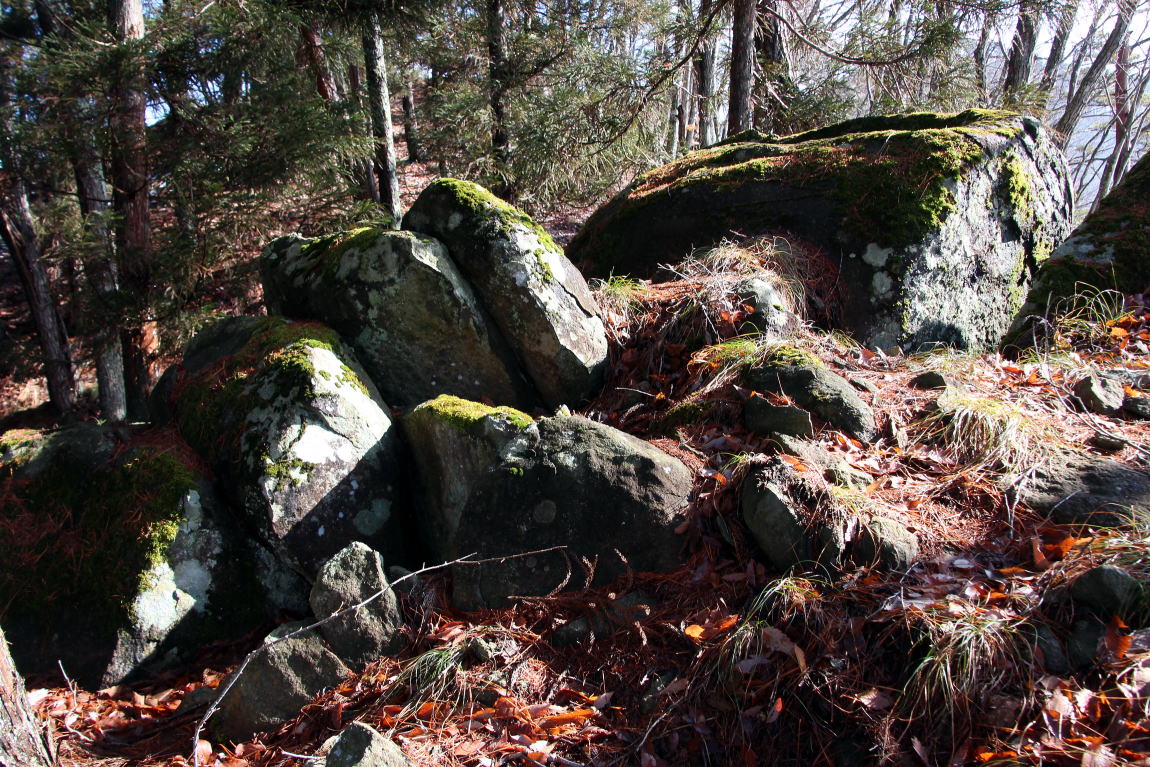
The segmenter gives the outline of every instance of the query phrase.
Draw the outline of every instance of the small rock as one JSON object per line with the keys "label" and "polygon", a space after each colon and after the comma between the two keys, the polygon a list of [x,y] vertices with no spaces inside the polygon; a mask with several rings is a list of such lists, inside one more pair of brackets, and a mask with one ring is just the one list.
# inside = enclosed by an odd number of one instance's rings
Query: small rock
{"label": "small rock", "polygon": [[321,625],[319,629],[341,660],[357,669],[380,657],[392,653],[402,645],[402,622],[396,597],[383,573],[383,564],[379,554],[361,542],[353,542],[330,558],[321,568],[310,594],[310,604],[317,619],[323,619],[342,609],[357,604],[382,591],[382,595],[370,603]]}
{"label": "small rock", "polygon": [[1124,439],[1108,433],[1100,431],[1096,431],[1090,438],[1089,443],[1098,450],[1105,453],[1116,453],[1122,450],[1128,444]]}
{"label": "small rock", "polygon": [[1125,394],[1121,383],[1115,380],[1097,375],[1091,374],[1077,383],[1073,389],[1074,393],[1085,408],[1092,412],[1104,415],[1116,415],[1123,406]]}
{"label": "small rock", "polygon": [[1065,650],[1055,633],[1047,624],[1039,622],[1033,625],[1033,635],[1035,650],[1041,653],[1041,661],[1043,669],[1049,674],[1062,675],[1071,672],[1071,666]]}
{"label": "small rock", "polygon": [[910,384],[912,387],[923,390],[943,390],[955,387],[953,381],[948,377],[937,371],[925,371],[917,375],[911,379]]}
{"label": "small rock", "polygon": [[361,722],[354,722],[340,734],[327,755],[325,767],[409,767],[410,763],[396,744],[382,735],[373,728]]}
{"label": "small rock", "polygon": [[1142,420],[1150,420],[1150,397],[1133,397],[1128,395],[1123,399],[1122,409],[1131,417]]}
{"label": "small rock", "polygon": [[829,502],[826,494],[804,477],[776,456],[754,471],[744,484],[741,506],[743,518],[755,540],[773,569],[784,572],[804,563],[818,563],[826,567],[836,567],[842,559],[846,544],[845,529],[842,524],[815,524],[808,526],[808,507]]}
{"label": "small rock", "polygon": [[1127,618],[1144,596],[1143,586],[1140,582],[1123,569],[1108,564],[1095,567],[1078,577],[1071,586],[1070,593],[1073,599],[1089,608],[1102,618],[1107,619],[1114,615]]}
{"label": "small rock", "polygon": [[256,732],[276,727],[294,718],[304,706],[323,690],[336,684],[351,673],[315,631],[308,631],[282,641],[276,641],[304,626],[305,622],[283,624],[265,638],[265,649],[250,662],[221,703],[216,718],[211,721],[211,733],[219,740],[245,741]]}
{"label": "small rock", "polygon": [[878,386],[870,380],[856,376],[848,379],[848,380],[857,390],[873,394],[877,394],[881,391]]}
{"label": "small rock", "polygon": [[919,543],[916,535],[898,520],[882,515],[875,515],[863,525],[859,535],[854,544],[853,555],[862,564],[880,562],[891,569],[903,570],[909,567],[919,555]]}
{"label": "small rock", "polygon": [[773,275],[766,273],[762,275],[749,277],[738,284],[735,289],[741,301],[753,310],[746,320],[761,332],[782,335],[792,332],[801,324],[801,319],[789,309],[791,302],[779,287],[776,278],[772,279]]}
{"label": "small rock", "polygon": [[873,478],[865,472],[856,468],[843,458],[828,451],[819,445],[808,441],[784,435],[776,435],[771,441],[783,453],[797,457],[818,470],[826,481],[832,484],[848,488],[859,489],[867,487]]}
{"label": "small rock", "polygon": [[577,618],[563,625],[552,634],[552,643],[559,647],[572,647],[580,645],[589,639],[592,633],[598,637],[604,636],[620,625],[627,625],[641,618],[648,617],[654,602],[649,596],[641,592],[630,592],[608,601],[604,610],[585,617]]}
{"label": "small rock", "polygon": [[754,432],[762,434],[779,434],[807,438],[814,437],[814,430],[809,412],[798,407],[772,404],[764,397],[756,395],[749,398],[744,404],[744,418],[747,428]]}

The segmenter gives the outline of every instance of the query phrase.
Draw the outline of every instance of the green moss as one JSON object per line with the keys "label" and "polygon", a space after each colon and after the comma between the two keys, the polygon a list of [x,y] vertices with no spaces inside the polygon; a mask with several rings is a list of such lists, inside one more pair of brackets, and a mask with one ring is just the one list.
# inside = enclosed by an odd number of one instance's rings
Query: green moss
{"label": "green moss", "polygon": [[273,461],[270,456],[264,455],[263,459],[264,475],[274,480],[277,491],[283,488],[286,483],[295,488],[305,482],[315,466],[293,456],[285,456]]}
{"label": "green moss", "polygon": [[1019,160],[1015,157],[1011,157],[1003,164],[1001,180],[1002,193],[1012,210],[1015,219],[1019,226],[1028,229],[1034,226],[1036,214],[1034,207],[1035,200],[1030,178]]}
{"label": "green moss", "polygon": [[450,197],[463,209],[475,218],[486,220],[494,216],[503,226],[504,233],[509,235],[511,226],[523,227],[535,234],[544,245],[554,251],[562,252],[547,232],[531,216],[496,196],[482,186],[465,180],[450,178],[443,178],[432,182],[424,192],[429,194],[442,193]]}
{"label": "green moss", "polygon": [[506,406],[494,407],[467,400],[451,395],[441,395],[418,406],[412,413],[423,412],[428,413],[437,419],[461,431],[470,432],[485,418],[490,417],[506,421],[518,429],[523,429],[535,422],[531,417],[522,412]]}
{"label": "green moss", "polygon": [[679,427],[700,423],[708,419],[715,410],[717,403],[696,396],[692,396],[676,404],[667,410],[653,425],[652,430],[657,433],[669,434]]}
{"label": "green moss", "polygon": [[542,252],[536,252],[536,257],[543,279],[545,283],[550,283],[555,281],[555,276],[550,266],[545,259],[545,254]]}
{"label": "green moss", "polygon": [[6,551],[4,568],[0,572],[0,609],[22,614],[48,617],[70,605],[84,604],[85,613],[97,615],[108,628],[123,625],[135,595],[149,585],[148,571],[163,562],[183,520],[182,501],[187,493],[199,486],[195,472],[173,453],[153,447],[139,447],[102,471],[78,470],[78,463],[60,452],[47,470],[32,479],[4,478],[10,498],[3,512],[5,524],[0,525],[0,550]]}
{"label": "green moss", "polygon": [[790,345],[782,345],[775,349],[766,357],[765,364],[770,365],[801,367],[824,367],[822,360],[812,353]]}

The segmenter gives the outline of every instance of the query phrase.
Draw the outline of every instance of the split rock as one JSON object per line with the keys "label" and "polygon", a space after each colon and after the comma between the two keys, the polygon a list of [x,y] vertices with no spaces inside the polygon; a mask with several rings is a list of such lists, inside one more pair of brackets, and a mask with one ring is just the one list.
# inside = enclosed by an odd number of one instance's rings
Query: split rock
{"label": "split rock", "polygon": [[401,634],[402,620],[397,599],[385,576],[381,556],[364,543],[356,541],[338,552],[321,567],[311,591],[310,602],[315,617],[321,620],[344,608],[360,603],[378,593],[383,594],[356,610],[333,619],[321,625],[319,630],[335,653],[349,666],[357,669],[380,657],[395,652],[404,643]]}

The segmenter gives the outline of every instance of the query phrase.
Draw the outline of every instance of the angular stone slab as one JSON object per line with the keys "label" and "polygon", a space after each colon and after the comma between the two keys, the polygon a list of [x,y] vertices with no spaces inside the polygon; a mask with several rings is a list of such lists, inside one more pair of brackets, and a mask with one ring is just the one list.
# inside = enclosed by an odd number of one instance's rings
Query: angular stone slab
{"label": "angular stone slab", "polygon": [[453,179],[439,179],[424,190],[403,219],[405,228],[435,237],[442,241],[493,317],[545,401],[551,408],[564,404],[574,406],[592,396],[602,382],[607,358],[607,343],[604,322],[582,275],[568,260],[546,232],[528,216],[474,183]]}
{"label": "angular stone slab", "polygon": [[353,347],[386,401],[397,407],[410,407],[444,393],[529,408],[535,405],[539,397],[520,371],[514,355],[472,288],[440,242],[411,233],[367,228],[311,240],[293,234],[270,243],[260,258],[260,268],[268,309],[294,318],[319,320],[337,330]]}

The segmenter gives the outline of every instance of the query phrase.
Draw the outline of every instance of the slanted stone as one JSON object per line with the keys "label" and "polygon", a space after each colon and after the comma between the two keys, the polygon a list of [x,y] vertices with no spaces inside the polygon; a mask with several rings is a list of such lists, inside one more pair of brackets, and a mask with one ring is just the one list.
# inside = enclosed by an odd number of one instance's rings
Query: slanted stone
{"label": "slanted stone", "polygon": [[906,570],[919,555],[919,544],[917,536],[899,521],[888,516],[876,514],[863,523],[852,551],[854,558],[861,563],[869,563],[880,562],[888,568],[899,570]]}
{"label": "slanted stone", "polygon": [[393,561],[402,561],[411,548],[401,496],[406,476],[399,459],[398,438],[385,403],[351,351],[334,331],[317,323],[291,322],[277,317],[255,318],[226,319],[192,342],[178,373],[184,379],[173,407],[181,434],[210,462],[228,493],[251,525],[283,563],[312,576],[324,561],[353,540],[365,541]]}
{"label": "slanted stone", "polygon": [[918,374],[911,379],[910,384],[912,387],[923,390],[944,390],[949,388],[953,388],[954,384],[947,376],[937,371],[929,370]]}
{"label": "slanted stone", "polygon": [[403,754],[399,746],[365,723],[355,722],[343,730],[335,741],[327,755],[324,767],[410,767],[410,763]]}
{"label": "slanted stone", "polygon": [[1125,395],[1122,384],[1116,380],[1095,374],[1090,374],[1076,383],[1073,390],[1075,395],[1085,408],[1092,412],[1104,415],[1116,415],[1123,406]]}
{"label": "slanted stone", "polygon": [[1011,113],[972,109],[958,114],[909,114],[862,118],[780,139],[741,134],[644,174],[591,216],[566,252],[591,275],[653,276],[659,264],[676,264],[696,248],[711,246],[729,237],[779,233],[805,239],[826,257],[826,268],[838,270],[837,284],[842,286],[841,325],[870,347],[918,350],[940,343],[977,350],[997,346],[1026,298],[1035,265],[1045,259],[1070,230],[1072,209],[1069,179],[1060,151],[1037,120]]}
{"label": "slanted stone", "polygon": [[1049,513],[1057,524],[1085,524],[1101,526],[1127,526],[1140,524],[1150,517],[1150,475],[1113,460],[1095,457],[1071,451],[1054,454],[1034,469],[1031,477],[1003,477],[1002,486],[1017,500],[1044,514]]}
{"label": "slanted stone", "polygon": [[[456,179],[440,179],[427,186],[404,217],[403,227],[441,240],[509,342],[532,382],[550,407],[579,404],[596,392],[603,379],[608,352],[604,322],[584,279],[548,234],[528,216],[476,184]],[[516,403],[491,397],[502,404]]]}
{"label": "slanted stone", "polygon": [[527,414],[507,407],[493,407],[447,395],[443,395],[417,407],[402,418],[402,425],[416,465],[419,480],[416,522],[428,550],[441,562],[460,556],[455,541],[462,512],[478,480],[499,458],[501,452],[513,438],[534,422]]}
{"label": "slanted stone", "polygon": [[538,398],[532,386],[523,376],[511,350],[474,291],[441,242],[415,233],[366,228],[312,240],[292,235],[271,242],[259,259],[268,310],[297,319],[319,320],[337,330],[350,342],[387,403],[399,407],[412,406],[446,392],[476,400],[486,396],[499,403],[531,408]]}
{"label": "slanted stone", "polygon": [[343,609],[359,604],[381,592],[380,596],[356,610],[337,617],[321,625],[319,630],[337,656],[348,666],[358,669],[382,656],[391,654],[402,646],[402,620],[397,599],[384,574],[381,556],[367,545],[357,541],[353,542],[330,558],[320,569],[310,595],[310,605],[317,620],[322,620]]}
{"label": "slanted stone", "polygon": [[772,404],[767,398],[760,396],[751,396],[744,404],[744,420],[747,428],[754,432],[767,435],[778,434],[806,438],[814,437],[814,430],[809,412],[798,407]]}
{"label": "slanted stone", "polygon": [[[674,530],[681,523],[692,487],[692,472],[679,461],[646,442],[608,426],[575,415],[543,418],[514,437],[476,484],[462,513],[455,545],[459,550],[485,559],[530,553],[501,561],[453,567],[453,602],[461,609],[502,606],[514,595],[535,596],[547,594],[563,585],[570,575],[572,584],[581,583],[579,560],[596,562],[594,584],[606,584],[628,572],[664,572],[683,564],[682,539]],[[539,552],[552,547],[566,547],[561,551]]]}
{"label": "slanted stone", "polygon": [[[277,727],[297,716],[302,708],[323,691],[337,684],[351,672],[325,644],[317,631],[307,631],[289,638],[285,638],[307,624],[303,622],[282,624],[264,639],[264,649],[248,665],[232,672],[240,677],[224,697],[214,718],[209,721],[209,730],[218,740],[245,741],[255,733]],[[220,686],[225,686],[232,680],[230,675]]]}
{"label": "slanted stone", "polygon": [[832,371],[813,354],[790,346],[780,346],[765,361],[745,370],[745,380],[750,387],[759,391],[767,391],[788,396],[799,406],[816,414],[833,427],[842,430],[864,442],[871,442],[877,435],[877,427],[873,411],[846,380]]}

